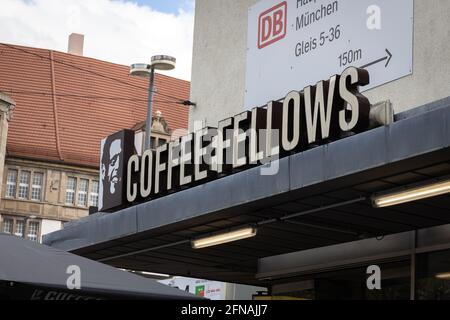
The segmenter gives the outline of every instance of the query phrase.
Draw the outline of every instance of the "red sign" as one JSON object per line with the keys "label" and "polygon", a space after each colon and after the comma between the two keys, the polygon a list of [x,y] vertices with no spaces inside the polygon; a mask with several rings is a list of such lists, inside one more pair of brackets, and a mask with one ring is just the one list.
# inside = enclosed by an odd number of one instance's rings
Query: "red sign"
{"label": "red sign", "polygon": [[267,10],[260,14],[259,18],[258,33],[258,48],[261,49],[274,43],[284,38],[286,34],[287,18],[287,2],[283,0],[283,2]]}

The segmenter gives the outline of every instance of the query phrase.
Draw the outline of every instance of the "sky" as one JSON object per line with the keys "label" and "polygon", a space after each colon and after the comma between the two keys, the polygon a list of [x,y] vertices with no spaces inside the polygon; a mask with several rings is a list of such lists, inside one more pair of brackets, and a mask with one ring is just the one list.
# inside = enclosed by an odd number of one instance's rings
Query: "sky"
{"label": "sky", "polygon": [[168,75],[190,81],[191,70],[194,15],[194,0],[0,0],[1,7],[0,14],[0,43],[15,44],[67,52],[68,42],[68,36],[73,32],[85,34],[84,55],[90,57],[121,64],[128,65],[139,62],[149,62],[152,55],[167,54],[177,58],[177,66],[175,70],[164,72]]}
{"label": "sky", "polygon": [[142,6],[148,6],[158,11],[167,13],[171,13],[176,14],[181,9],[188,11],[193,8],[194,1],[179,0],[140,0],[134,1],[130,0],[130,1],[126,0],[129,2],[134,2]]}

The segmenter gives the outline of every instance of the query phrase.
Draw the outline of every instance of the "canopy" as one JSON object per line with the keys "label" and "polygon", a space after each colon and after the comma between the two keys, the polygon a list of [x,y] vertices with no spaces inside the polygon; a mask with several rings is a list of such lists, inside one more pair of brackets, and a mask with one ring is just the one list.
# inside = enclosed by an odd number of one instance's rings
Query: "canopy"
{"label": "canopy", "polygon": [[[262,259],[302,251],[433,227],[450,223],[450,197],[446,195],[389,207],[374,208],[371,199],[373,195],[444,179],[450,175],[450,97],[396,115],[394,123],[312,148],[280,159],[273,168],[278,170],[276,175],[265,175],[258,166],[237,172],[196,186],[110,213],[98,213],[66,224],[64,229],[44,236],[44,243],[85,257],[121,268],[259,286],[269,286],[277,282],[269,277],[259,277]],[[202,249],[192,249],[191,240],[249,226],[257,226],[258,230],[255,237]],[[334,260],[333,253],[327,259]]]}
{"label": "canopy", "polygon": [[[193,295],[185,292],[159,283],[154,280],[135,275],[67,252],[29,241],[12,235],[0,234],[0,299],[43,300],[78,300],[101,299],[198,299]],[[67,283],[77,285],[76,278],[79,274],[80,289],[69,290]]]}

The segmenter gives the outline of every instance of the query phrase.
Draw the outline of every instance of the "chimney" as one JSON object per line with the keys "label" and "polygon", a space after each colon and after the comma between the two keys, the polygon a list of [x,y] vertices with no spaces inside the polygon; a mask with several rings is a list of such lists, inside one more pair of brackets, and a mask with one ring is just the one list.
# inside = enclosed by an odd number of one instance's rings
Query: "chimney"
{"label": "chimney", "polygon": [[84,35],[75,33],[72,33],[69,37],[68,49],[68,53],[76,55],[83,56],[84,39]]}

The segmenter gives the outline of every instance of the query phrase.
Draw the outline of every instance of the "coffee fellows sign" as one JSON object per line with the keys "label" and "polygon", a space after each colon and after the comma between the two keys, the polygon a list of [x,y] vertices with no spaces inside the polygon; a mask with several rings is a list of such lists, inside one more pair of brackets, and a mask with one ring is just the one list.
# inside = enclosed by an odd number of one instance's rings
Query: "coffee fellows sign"
{"label": "coffee fellows sign", "polygon": [[369,75],[366,70],[350,67],[340,75],[334,75],[328,80],[319,82],[314,86],[307,86],[301,91],[293,91],[287,94],[283,102],[271,101],[266,106],[255,108],[219,122],[217,128],[207,127],[158,147],[154,150],[145,150],[141,156],[134,153],[134,133],[129,130],[122,131],[102,140],[101,185],[99,211],[111,211],[154,199],[175,191],[201,184],[211,180],[256,166],[269,166],[280,158],[338,139],[351,133],[359,133],[369,128],[370,103],[368,99],[359,92],[359,86],[369,85]]}

